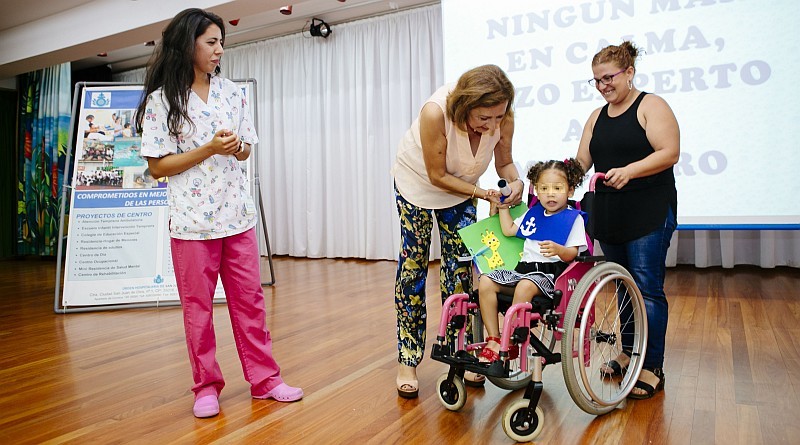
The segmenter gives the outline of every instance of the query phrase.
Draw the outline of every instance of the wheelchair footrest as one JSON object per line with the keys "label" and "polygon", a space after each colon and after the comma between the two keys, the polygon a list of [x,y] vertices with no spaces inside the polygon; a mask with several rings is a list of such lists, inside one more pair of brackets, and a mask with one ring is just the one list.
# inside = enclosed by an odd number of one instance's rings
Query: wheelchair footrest
{"label": "wheelchair footrest", "polygon": [[544,361],[544,365],[548,365],[557,364],[561,362],[561,353],[554,353],[552,354],[540,354],[540,356]]}
{"label": "wheelchair footrest", "polygon": [[435,344],[432,349],[431,358],[449,365],[459,367],[465,370],[488,376],[503,378],[509,378],[509,373],[500,361],[496,361],[490,364],[480,362],[477,358],[463,350],[458,351],[454,354],[450,354],[449,348],[445,345]]}
{"label": "wheelchair footrest", "polygon": [[438,361],[453,365],[477,364],[479,361],[476,357],[463,350],[456,351],[456,354],[451,354],[450,348],[446,345],[435,344],[432,349],[431,358]]}
{"label": "wheelchair footrest", "polygon": [[466,367],[467,370],[490,377],[507,378],[509,377],[509,372],[504,366],[502,362],[498,360],[493,362],[489,364],[485,363],[479,363],[475,365]]}

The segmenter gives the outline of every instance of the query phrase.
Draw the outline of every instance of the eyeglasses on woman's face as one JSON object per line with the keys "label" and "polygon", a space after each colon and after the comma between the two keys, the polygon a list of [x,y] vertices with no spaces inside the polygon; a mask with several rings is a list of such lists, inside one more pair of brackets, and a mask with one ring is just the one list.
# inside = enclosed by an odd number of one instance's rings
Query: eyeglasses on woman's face
{"label": "eyeglasses on woman's face", "polygon": [[593,78],[588,80],[588,83],[594,87],[595,87],[599,84],[606,85],[610,85],[613,81],[614,77],[626,71],[628,69],[626,68],[610,75],[605,75],[600,78]]}

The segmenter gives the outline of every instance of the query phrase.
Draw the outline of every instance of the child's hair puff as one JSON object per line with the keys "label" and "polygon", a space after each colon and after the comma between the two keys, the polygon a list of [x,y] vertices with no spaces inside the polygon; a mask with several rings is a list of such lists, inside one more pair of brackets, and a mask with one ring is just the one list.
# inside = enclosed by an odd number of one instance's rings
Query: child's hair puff
{"label": "child's hair puff", "polygon": [[576,188],[580,186],[584,179],[585,173],[580,163],[574,158],[568,158],[562,161],[558,160],[541,161],[531,166],[526,177],[535,185],[541,173],[550,169],[555,169],[565,174],[569,188]]}

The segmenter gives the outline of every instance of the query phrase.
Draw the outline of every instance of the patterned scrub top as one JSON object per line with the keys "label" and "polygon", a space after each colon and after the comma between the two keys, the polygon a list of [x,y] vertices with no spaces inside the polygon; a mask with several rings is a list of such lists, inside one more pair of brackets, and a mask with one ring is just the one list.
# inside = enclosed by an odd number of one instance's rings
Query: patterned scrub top
{"label": "patterned scrub top", "polygon": [[[168,199],[170,211],[170,237],[189,240],[215,239],[240,234],[256,225],[256,209],[249,191],[249,182],[238,161],[233,155],[213,155],[200,163],[179,174],[168,177]],[[219,129],[228,129],[239,135],[243,141],[252,145],[259,141],[241,88],[229,80],[211,76],[208,103],[203,102],[194,92],[190,93],[187,107],[188,114],[197,129],[184,122],[179,138],[170,137],[167,126],[168,103],[162,99],[162,90],[158,89],[147,97],[142,135],[141,156],[159,158],[167,155],[187,152],[208,143]]]}

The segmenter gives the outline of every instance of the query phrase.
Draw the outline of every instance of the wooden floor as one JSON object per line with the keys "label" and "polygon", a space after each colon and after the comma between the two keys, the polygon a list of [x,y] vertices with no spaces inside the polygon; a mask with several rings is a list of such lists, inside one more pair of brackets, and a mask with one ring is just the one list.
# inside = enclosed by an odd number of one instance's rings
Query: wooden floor
{"label": "wooden floor", "polygon": [[[54,260],[0,261],[0,444],[66,443],[85,444],[144,443],[386,444],[510,444],[499,423],[506,405],[523,396],[487,385],[485,389],[468,388],[467,405],[459,412],[446,411],[437,398],[434,381],[446,366],[427,358],[419,368],[422,389],[418,400],[398,399],[394,386],[396,358],[393,288],[395,263],[386,261],[322,260],[274,258],[276,286],[266,287],[268,321],[274,340],[274,353],[287,383],[304,387],[306,398],[295,404],[250,399],[234,347],[225,305],[215,307],[220,360],[228,384],[221,395],[221,415],[208,420],[192,417],[191,376],[185,348],[179,308],[151,308],[64,314],[53,314]],[[536,444],[800,444],[800,269],[740,267],[730,270],[681,267],[668,270],[666,289],[671,302],[665,371],[667,390],[651,400],[632,402],[600,418],[583,413],[570,399],[559,368],[551,366],[544,371],[545,392],[540,404],[545,416],[544,429]],[[436,290],[438,268],[432,267],[429,285],[429,349],[441,309]]]}

